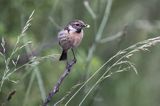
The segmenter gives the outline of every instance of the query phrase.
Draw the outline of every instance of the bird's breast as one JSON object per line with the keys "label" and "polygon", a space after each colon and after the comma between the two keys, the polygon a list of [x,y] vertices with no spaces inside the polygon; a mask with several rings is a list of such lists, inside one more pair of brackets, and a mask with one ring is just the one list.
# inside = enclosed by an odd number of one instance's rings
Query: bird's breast
{"label": "bird's breast", "polygon": [[79,33],[71,31],[69,33],[67,30],[63,30],[59,32],[58,37],[59,43],[61,47],[65,50],[67,50],[71,48],[76,47],[80,44],[83,37],[83,30]]}
{"label": "bird's breast", "polygon": [[83,37],[83,30],[79,33],[75,32],[71,32],[70,35],[71,42],[73,42],[73,47],[76,47],[80,44]]}

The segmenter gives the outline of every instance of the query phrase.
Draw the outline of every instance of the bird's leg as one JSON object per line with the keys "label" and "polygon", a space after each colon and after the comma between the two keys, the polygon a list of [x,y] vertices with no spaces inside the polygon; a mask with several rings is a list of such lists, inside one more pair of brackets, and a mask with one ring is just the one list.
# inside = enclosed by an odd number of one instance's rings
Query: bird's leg
{"label": "bird's leg", "polygon": [[68,67],[69,63],[68,58],[66,61],[66,67]]}
{"label": "bird's leg", "polygon": [[73,48],[71,48],[74,58],[73,60],[75,61],[75,64],[77,60],[74,52]]}
{"label": "bird's leg", "polygon": [[67,58],[66,63],[66,68],[70,70],[70,66],[71,68],[72,64],[75,64],[77,60],[74,52],[73,48],[71,48],[72,53],[73,53],[74,58],[70,63]]}

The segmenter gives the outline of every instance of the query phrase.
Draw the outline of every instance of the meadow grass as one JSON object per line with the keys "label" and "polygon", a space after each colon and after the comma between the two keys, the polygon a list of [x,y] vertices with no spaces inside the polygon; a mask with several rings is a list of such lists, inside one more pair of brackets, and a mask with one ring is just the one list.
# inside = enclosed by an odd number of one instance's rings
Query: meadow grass
{"label": "meadow grass", "polygon": [[[88,72],[88,68],[91,62],[95,52],[99,43],[105,43],[109,41],[112,41],[122,36],[124,31],[119,32],[114,36],[103,39],[102,40],[102,35],[105,27],[108,21],[112,6],[112,0],[108,0],[107,3],[103,18],[98,29],[96,34],[95,35],[94,42],[88,52],[88,55],[85,61],[86,61],[86,72],[87,76],[85,81],[72,87],[70,91],[65,94],[61,99],[57,101],[54,105],[58,105],[64,101],[66,99],[68,99],[64,104],[65,106],[69,105],[70,102],[74,102],[73,100],[83,88],[87,88],[87,84],[91,81],[97,76],[98,76],[94,84],[93,83],[89,89],[83,89],[86,90],[85,94],[79,103],[79,106],[83,105],[84,101],[86,101],[88,96],[95,90],[97,86],[100,86],[100,82],[104,81],[108,78],[109,78],[118,73],[120,73],[128,71],[133,71],[137,74],[139,73],[138,72],[134,64],[131,60],[130,58],[135,54],[140,52],[141,51],[145,51],[145,52],[149,50],[149,48],[159,43],[160,43],[160,36],[148,39],[134,44],[123,50],[121,50],[113,56],[103,64],[90,76],[89,76]],[[53,57],[56,61],[56,56],[60,54],[55,54],[49,55],[42,57],[31,56],[29,62],[26,63],[20,66],[17,66],[17,64],[21,54],[18,54],[18,51],[22,50],[24,47],[28,54],[32,52],[32,49],[28,46],[33,42],[28,40],[26,36],[26,32],[29,28],[31,26],[31,22],[33,18],[34,11],[33,11],[22,29],[21,33],[17,38],[16,42],[12,51],[10,55],[8,56],[5,55],[6,49],[5,50],[5,45],[6,43],[4,38],[2,38],[2,40],[1,45],[3,49],[3,52],[0,52],[0,54],[4,61],[5,68],[3,74],[1,79],[0,77],[0,92],[2,91],[5,81],[7,80],[13,83],[17,83],[18,82],[11,79],[10,80],[11,75],[12,75],[16,72],[23,67],[27,66],[31,66],[33,71],[32,72],[27,89],[27,90],[24,95],[24,99],[23,106],[27,105],[26,104],[29,99],[29,95],[31,91],[31,88],[35,79],[38,83],[38,88],[39,88],[42,100],[44,101],[46,96],[45,87],[43,81],[43,79],[39,70],[38,64],[43,60],[46,59]],[[94,20],[96,21],[97,16],[96,15],[90,6],[88,2],[89,1],[84,1],[84,5]],[[15,65],[14,66],[13,70],[9,65],[11,64]],[[13,56],[17,55],[15,56],[17,56],[15,60],[13,60]],[[50,18],[50,19],[54,24],[54,22],[55,21]],[[18,45],[22,41],[23,45]],[[117,70],[114,70],[115,67],[118,67]],[[77,91],[73,92],[72,91],[76,89],[76,90]],[[69,99],[68,98],[66,97],[71,96]],[[57,27],[59,28],[58,24]]]}

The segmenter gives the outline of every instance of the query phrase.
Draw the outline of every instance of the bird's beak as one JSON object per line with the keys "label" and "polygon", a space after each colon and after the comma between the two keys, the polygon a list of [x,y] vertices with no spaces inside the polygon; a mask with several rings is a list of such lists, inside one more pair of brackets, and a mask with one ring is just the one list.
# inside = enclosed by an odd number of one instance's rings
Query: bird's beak
{"label": "bird's beak", "polygon": [[89,28],[91,26],[89,24],[85,24],[84,26],[85,28]]}

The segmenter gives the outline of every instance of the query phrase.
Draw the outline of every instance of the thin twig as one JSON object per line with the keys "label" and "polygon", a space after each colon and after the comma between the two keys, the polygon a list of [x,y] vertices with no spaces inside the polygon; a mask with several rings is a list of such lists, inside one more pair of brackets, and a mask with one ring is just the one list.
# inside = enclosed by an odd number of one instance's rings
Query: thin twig
{"label": "thin twig", "polygon": [[85,7],[95,21],[96,17],[97,19],[97,17],[93,10],[89,4],[89,2],[87,1],[85,1],[83,2]]}
{"label": "thin twig", "polygon": [[50,101],[53,96],[59,91],[59,88],[63,81],[67,76],[70,72],[71,70],[71,69],[76,62],[76,59],[73,59],[72,61],[67,64],[63,74],[62,74],[54,87],[47,97],[44,103],[43,102],[43,106],[47,106],[47,105]]}
{"label": "thin twig", "polygon": [[126,35],[127,25],[125,25],[122,31],[120,31],[114,35],[112,35],[108,37],[104,38],[99,41],[99,43],[107,43],[119,38]]}
{"label": "thin twig", "polygon": [[99,42],[101,43],[107,43],[117,39],[123,36],[124,35],[125,35],[124,31],[121,31],[119,32],[113,36],[111,36],[104,38]]}

